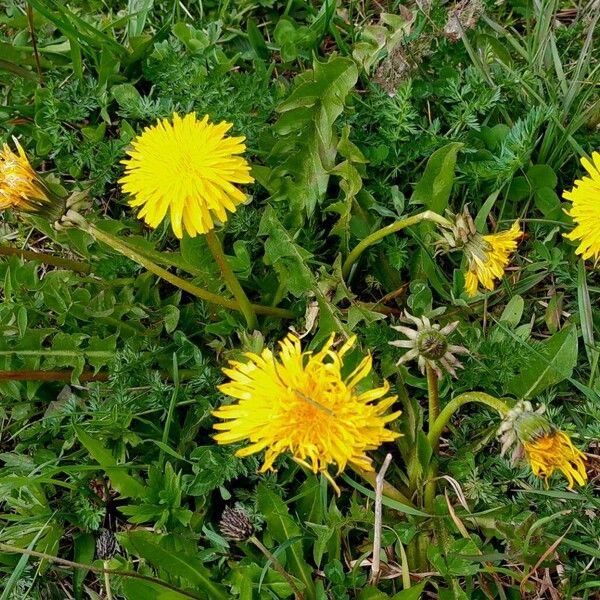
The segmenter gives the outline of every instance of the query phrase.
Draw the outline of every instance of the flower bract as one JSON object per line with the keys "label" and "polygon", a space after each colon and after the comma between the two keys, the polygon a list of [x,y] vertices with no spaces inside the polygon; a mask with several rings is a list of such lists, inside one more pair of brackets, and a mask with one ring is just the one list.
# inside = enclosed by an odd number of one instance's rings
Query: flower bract
{"label": "flower bract", "polygon": [[442,328],[439,324],[433,323],[425,316],[419,318],[405,312],[406,320],[414,324],[415,328],[399,325],[391,327],[406,336],[407,340],[395,340],[388,343],[392,346],[409,349],[398,361],[397,366],[416,358],[420,371],[424,374],[427,365],[433,369],[440,379],[442,376],[442,370],[448,372],[451,376],[456,377],[456,368],[463,368],[461,362],[453,355],[468,352],[463,346],[450,344],[448,338],[458,325],[458,321],[448,324]]}
{"label": "flower bract", "polygon": [[267,348],[259,354],[245,353],[246,362],[233,361],[223,370],[230,380],[218,389],[237,400],[232,404],[221,406],[213,414],[224,421],[213,426],[220,431],[215,437],[218,443],[225,444],[246,441],[250,444],[237,451],[238,456],[245,456],[264,451],[265,457],[261,472],[272,469],[275,460],[281,453],[289,453],[296,461],[314,471],[328,476],[327,470],[330,465],[336,465],[339,474],[349,464],[365,470],[372,470],[371,460],[366,453],[379,447],[382,443],[394,440],[400,434],[385,428],[386,424],[398,417],[400,412],[386,413],[395,400],[396,396],[387,396],[390,386],[386,381],[381,387],[360,391],[356,388],[371,373],[372,361],[370,356],[365,357],[347,377],[342,376],[344,355],[354,346],[355,338],[351,338],[339,350],[335,350],[333,335],[319,352],[302,351],[300,339],[290,334],[281,343],[277,355]]}
{"label": "flower bract", "polygon": [[569,239],[580,243],[575,252],[585,259],[593,258],[596,263],[600,257],[600,229],[598,225],[600,221],[600,152],[593,152],[591,162],[586,158],[581,159],[582,164],[589,175],[575,181],[573,190],[563,192],[563,197],[572,202],[572,207],[567,213],[572,217],[576,225],[572,231],[564,236]]}
{"label": "flower bract", "polygon": [[175,113],[172,120],[163,119],[134,139],[127,159],[122,161],[125,166],[125,173],[120,180],[123,190],[132,196],[128,203],[134,207],[141,207],[138,216],[155,229],[169,213],[171,226],[176,236],[182,239],[184,228],[190,237],[206,233],[214,228],[217,222],[226,222],[229,213],[235,212],[238,205],[246,200],[246,196],[236,185],[254,182],[247,161],[239,155],[245,151],[244,136],[229,137],[225,134],[233,125],[226,122],[211,124],[206,115],[199,121],[193,112],[182,117]]}

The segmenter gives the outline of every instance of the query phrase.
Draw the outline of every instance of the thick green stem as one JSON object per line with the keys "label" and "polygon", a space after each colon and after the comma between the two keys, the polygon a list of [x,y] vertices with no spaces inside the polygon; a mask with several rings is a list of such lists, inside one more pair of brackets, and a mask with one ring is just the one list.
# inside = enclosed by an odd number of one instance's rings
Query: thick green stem
{"label": "thick green stem", "polygon": [[257,329],[258,325],[256,315],[248,298],[231,267],[228,262],[219,239],[213,229],[205,234],[205,239],[210,250],[216,262],[229,289],[236,299],[246,320],[248,327],[251,331]]}
{"label": "thick green stem", "polygon": [[438,377],[434,369],[427,364],[426,367],[426,371],[428,387],[428,403],[429,413],[428,417],[429,425],[429,430],[430,432],[433,424],[439,416],[439,394]]}
{"label": "thick green stem", "polygon": [[113,600],[112,591],[110,581],[110,574],[108,571],[108,567],[109,561],[104,561],[103,565],[105,570],[104,573],[104,586],[105,588],[106,600]]}
{"label": "thick green stem", "polygon": [[429,221],[443,225],[450,225],[449,221],[442,216],[432,211],[424,211],[424,212],[395,222],[374,232],[362,240],[350,253],[343,264],[342,271],[343,278],[347,279],[352,267],[364,250],[388,235],[395,233],[405,228],[419,223],[423,221]]}
{"label": "thick green stem", "polygon": [[294,581],[274,555],[254,536],[252,536],[247,540],[256,546],[271,563],[281,576],[286,580],[293,592],[296,600],[302,600],[304,597],[296,585]]}
{"label": "thick green stem", "polygon": [[[237,301],[228,299],[198,287],[187,281],[173,274],[159,266],[151,260],[134,250],[114,236],[101,230],[89,223],[77,213],[69,210],[68,217],[72,224],[87,232],[99,241],[104,243],[116,251],[122,254],[146,269],[177,287],[203,300],[233,310],[242,311]],[[279,317],[288,319],[293,318],[293,314],[290,310],[259,305],[251,305],[255,313]]]}
{"label": "thick green stem", "polygon": [[454,414],[465,404],[474,402],[486,405],[494,409],[499,413],[503,418],[509,410],[509,406],[504,401],[482,392],[466,392],[451,400],[441,412],[435,421],[431,426],[428,435],[429,444],[433,447],[437,447],[442,432]]}
{"label": "thick green stem", "polygon": [[[427,363],[426,369],[428,388],[428,432],[431,432],[434,424],[439,416],[439,393],[438,376],[434,369]],[[439,437],[435,444],[432,444],[432,454],[425,487],[424,500],[424,504],[426,512],[432,512],[436,489],[436,480],[438,468]]]}

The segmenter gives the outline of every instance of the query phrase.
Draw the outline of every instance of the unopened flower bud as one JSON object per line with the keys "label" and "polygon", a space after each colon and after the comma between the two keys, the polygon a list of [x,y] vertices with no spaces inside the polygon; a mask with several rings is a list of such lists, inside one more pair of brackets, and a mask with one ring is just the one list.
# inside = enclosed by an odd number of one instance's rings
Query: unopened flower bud
{"label": "unopened flower bud", "polygon": [[117,553],[117,543],[116,538],[113,532],[103,528],[96,540],[96,555],[99,560],[109,560]]}
{"label": "unopened flower bud", "polygon": [[223,537],[233,541],[241,542],[245,541],[251,537],[254,531],[254,527],[246,511],[241,508],[235,507],[226,507],[223,512],[219,525],[219,529]]}

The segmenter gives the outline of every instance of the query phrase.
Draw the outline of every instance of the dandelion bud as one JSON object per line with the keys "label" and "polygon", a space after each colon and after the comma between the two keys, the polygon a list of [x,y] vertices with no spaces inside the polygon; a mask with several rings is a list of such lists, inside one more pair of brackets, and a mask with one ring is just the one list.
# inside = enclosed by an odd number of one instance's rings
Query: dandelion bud
{"label": "dandelion bud", "polygon": [[236,508],[226,507],[223,512],[219,525],[219,529],[222,536],[230,540],[240,542],[244,541],[250,538],[255,530],[246,511],[241,508]]}
{"label": "dandelion bud", "polygon": [[522,401],[508,412],[498,431],[502,445],[501,455],[505,453],[508,448],[516,444],[515,456],[525,455],[535,475],[544,479],[546,484],[555,470],[561,471],[567,480],[569,489],[576,483],[583,486],[587,481],[587,475],[584,463],[585,455],[573,445],[569,436],[564,432],[556,429],[542,414],[544,410],[543,405],[534,411],[530,402]]}
{"label": "dandelion bud", "polygon": [[0,210],[11,208],[21,212],[35,214],[48,218],[48,220],[53,221],[61,216],[65,208],[65,202],[52,192],[47,185],[32,167],[23,149],[15,139],[18,154],[14,153],[6,143],[0,153]]}
{"label": "dandelion bud", "polygon": [[96,540],[96,554],[97,558],[104,561],[109,560],[117,553],[117,544],[115,536],[113,532],[106,529],[102,529],[100,534]]}
{"label": "dandelion bud", "polygon": [[450,323],[443,328],[438,324],[432,324],[427,317],[418,318],[405,312],[407,322],[410,321],[416,325],[416,329],[404,326],[392,326],[392,328],[404,334],[408,339],[389,342],[393,346],[410,349],[398,360],[397,365],[402,364],[416,358],[420,370],[423,374],[427,365],[433,369],[440,379],[442,376],[442,369],[456,378],[455,368],[463,368],[453,353],[468,353],[465,347],[449,344],[448,337],[458,326],[458,322]]}

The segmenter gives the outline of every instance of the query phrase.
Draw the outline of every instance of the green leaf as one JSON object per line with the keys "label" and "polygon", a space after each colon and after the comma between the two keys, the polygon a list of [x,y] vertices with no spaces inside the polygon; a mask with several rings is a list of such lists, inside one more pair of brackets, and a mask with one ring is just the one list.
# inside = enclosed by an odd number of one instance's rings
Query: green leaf
{"label": "green leaf", "polygon": [[[402,513],[414,516],[427,517],[431,517],[429,514],[401,503],[385,496],[382,499],[382,504]],[[343,473],[342,479],[353,488],[359,491],[364,495],[374,500],[375,498],[375,493],[364,486],[356,482]]]}
{"label": "green leaf", "polygon": [[293,90],[287,99],[278,106],[279,118],[272,129],[280,138],[271,151],[268,162],[275,165],[266,184],[275,199],[285,199],[290,211],[290,221],[297,226],[301,224],[305,215],[312,215],[317,204],[324,198],[329,179],[329,173],[335,164],[337,140],[334,123],[342,112],[346,98],[356,83],[358,76],[356,64],[349,58],[334,56],[327,62],[314,61],[313,68],[302,73],[295,78]]}
{"label": "green leaf", "polygon": [[424,173],[414,190],[410,200],[410,204],[424,204],[428,209],[440,214],[447,208],[455,176],[455,168],[458,151],[463,147],[463,143],[453,142],[434,152],[428,160]]}
{"label": "green leaf", "polygon": [[584,260],[580,260],[578,264],[578,277],[577,294],[582,335],[586,353],[590,364],[594,364],[594,359],[597,352],[594,348],[594,328],[592,307],[587,283]]}
{"label": "green leaf", "polygon": [[307,265],[308,260],[313,257],[309,252],[297,244],[291,235],[282,225],[272,207],[267,207],[264,212],[260,223],[258,236],[268,236],[265,245],[265,264],[273,266],[278,273],[281,281],[292,295],[296,297],[304,297],[311,292],[315,295],[319,305],[321,322],[322,327],[326,325],[327,334],[335,330],[345,334],[348,338],[352,334],[343,322],[340,310],[331,303],[321,289],[315,276]]}
{"label": "green leaf", "polygon": [[577,328],[572,324],[554,335],[541,345],[540,350],[532,346],[530,357],[521,368],[517,375],[508,386],[508,391],[518,397],[523,399],[534,398],[550,386],[558,383],[570,377],[576,364],[577,358],[578,343]]}
{"label": "green leaf", "polygon": [[132,548],[137,555],[145,559],[153,565],[168,573],[173,577],[181,577],[205,592],[211,600],[228,600],[230,595],[224,586],[210,579],[210,572],[202,563],[199,557],[164,548],[160,545],[161,537],[146,531],[131,531],[120,536],[125,538],[127,545]]}
{"label": "green leaf", "polygon": [[553,189],[556,187],[558,180],[556,174],[550,166],[543,164],[539,164],[537,165],[533,165],[527,172],[527,178],[530,184],[533,189],[549,188]]}
{"label": "green leaf", "polygon": [[112,486],[120,493],[121,497],[139,497],[143,496],[145,488],[141,483],[125,472],[124,468],[117,465],[117,462],[110,451],[104,447],[102,443],[97,439],[92,437],[79,427],[74,426],[75,432],[79,440],[89,453],[99,464],[110,478]]}
{"label": "green leaf", "polygon": [[373,587],[369,586],[370,587],[363,588],[358,595],[357,600],[389,600],[389,596],[383,592]]}
{"label": "green leaf", "polygon": [[545,217],[551,219],[560,219],[563,214],[559,197],[553,189],[549,187],[544,187],[538,188],[534,191],[534,199],[536,206]]}
{"label": "green leaf", "polygon": [[[94,558],[95,548],[95,541],[93,536],[89,533],[79,533],[74,538],[74,548],[73,561],[84,564],[91,564]],[[89,571],[85,569],[74,569],[73,574],[73,589],[76,600],[81,600],[83,592],[83,582]]]}
{"label": "green leaf", "polygon": [[127,598],[132,599],[157,600],[189,600],[190,596],[162,586],[158,583],[154,583],[149,581],[142,581],[137,579],[126,577],[121,578],[121,586]]}
{"label": "green leaf", "polygon": [[[299,526],[290,516],[286,505],[280,497],[263,483],[260,483],[257,489],[257,498],[259,510],[264,515],[268,531],[274,539],[281,544],[295,537],[302,537],[302,532]],[[315,599],[315,592],[311,569],[304,559],[302,542],[299,540],[289,545],[286,552],[290,571],[304,583],[306,596],[310,599]]]}
{"label": "green leaf", "polygon": [[521,320],[523,314],[525,302],[521,295],[515,295],[510,300],[505,307],[500,317],[500,321],[513,329],[517,327]]}
{"label": "green leaf", "polygon": [[427,583],[428,582],[423,582],[415,585],[394,595],[391,600],[420,600],[423,591]]}

